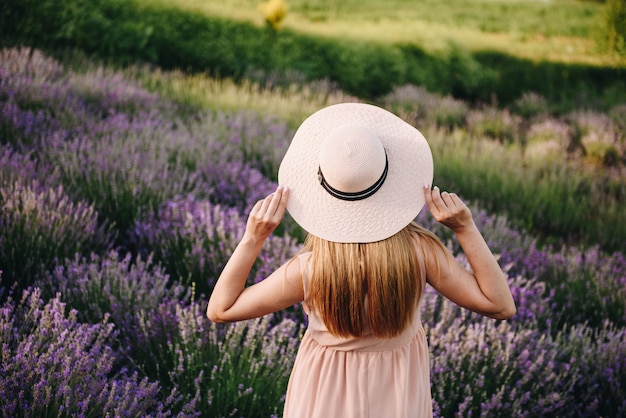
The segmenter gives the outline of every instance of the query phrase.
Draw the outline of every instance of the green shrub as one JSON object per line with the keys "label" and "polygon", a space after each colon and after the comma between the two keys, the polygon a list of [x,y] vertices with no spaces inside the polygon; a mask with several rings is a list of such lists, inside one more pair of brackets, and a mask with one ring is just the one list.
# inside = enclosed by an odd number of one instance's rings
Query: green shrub
{"label": "green shrub", "polygon": [[471,99],[476,98],[484,100],[488,98],[487,92],[491,91],[491,88],[497,79],[497,71],[484,65],[479,61],[467,50],[459,46],[451,45],[445,64],[446,69],[449,73],[450,91],[454,97],[465,98]]}
{"label": "green shrub", "polygon": [[118,62],[133,62],[138,59],[143,60],[153,60],[157,57],[149,42],[153,29],[142,19],[137,19],[136,13],[126,0],[74,0],[59,2],[52,0],[6,1],[0,27],[4,27],[5,42],[37,46],[46,48],[55,47],[77,47],[90,53],[105,57],[115,56]]}
{"label": "green shrub", "polygon": [[606,40],[609,48],[614,51],[622,55],[626,55],[626,3],[622,0],[606,0],[605,24]]}
{"label": "green shrub", "polygon": [[524,59],[492,51],[479,51],[474,54],[474,58],[485,68],[495,69],[497,77],[493,80],[493,84],[485,86],[485,95],[494,95],[500,104],[507,105],[515,101],[523,92],[532,91],[545,97],[550,103],[553,111],[560,112],[578,108],[596,108],[607,109],[624,101],[624,93],[626,86],[624,75],[625,71],[623,66],[617,65],[613,67],[556,62],[541,60]]}
{"label": "green shrub", "polygon": [[526,92],[512,103],[512,111],[524,118],[528,119],[547,114],[549,110],[547,100],[542,96],[533,92]]}

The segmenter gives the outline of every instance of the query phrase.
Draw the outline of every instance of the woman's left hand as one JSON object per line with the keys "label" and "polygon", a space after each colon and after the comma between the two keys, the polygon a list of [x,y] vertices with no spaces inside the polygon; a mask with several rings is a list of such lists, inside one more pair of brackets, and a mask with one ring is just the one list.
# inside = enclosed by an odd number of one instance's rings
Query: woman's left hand
{"label": "woman's left hand", "polygon": [[257,241],[264,241],[275,229],[280,223],[284,214],[289,196],[289,192],[286,188],[279,186],[274,193],[259,201],[255,204],[250,213],[247,222],[245,235]]}
{"label": "woman's left hand", "polygon": [[245,285],[253,265],[262,249],[264,241],[274,230],[280,222],[286,209],[289,194],[286,188],[278,187],[275,192],[255,204],[249,215],[244,236],[237,246],[221,273],[211,295],[207,308],[207,315],[213,322],[229,322],[255,318],[287,307],[302,301],[304,297],[303,285],[299,260],[297,257],[286,262],[265,279],[247,287]]}

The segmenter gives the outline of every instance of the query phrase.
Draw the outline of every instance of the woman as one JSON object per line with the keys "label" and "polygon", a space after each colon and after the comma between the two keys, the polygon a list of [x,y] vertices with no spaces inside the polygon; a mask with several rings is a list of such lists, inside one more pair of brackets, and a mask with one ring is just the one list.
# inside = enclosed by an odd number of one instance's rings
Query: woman
{"label": "woman", "polygon": [[[472,219],[471,212],[457,195],[429,188],[433,177],[432,153],[421,132],[391,113],[370,104],[348,103],[327,107],[313,114],[298,129],[279,169],[279,186],[275,192],[255,205],[250,213],[244,235],[225,267],[210,298],[206,314],[214,322],[230,322],[258,317],[302,302],[309,321],[290,377],[285,404],[284,417],[432,417],[427,341],[420,321],[419,304],[426,282],[458,305],[492,318],[506,319],[515,314],[515,305],[505,276]],[[303,251],[258,284],[245,288],[246,279],[266,239],[280,222],[286,209],[308,234]],[[471,266],[471,272],[461,265],[433,234],[413,222],[425,203],[434,218],[453,230]]]}

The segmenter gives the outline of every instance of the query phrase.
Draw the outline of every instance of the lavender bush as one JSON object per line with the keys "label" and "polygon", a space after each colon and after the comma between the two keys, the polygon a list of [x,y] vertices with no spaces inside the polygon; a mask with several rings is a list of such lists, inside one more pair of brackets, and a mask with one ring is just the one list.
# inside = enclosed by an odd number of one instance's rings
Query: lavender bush
{"label": "lavender bush", "polygon": [[[549,312],[549,298],[540,294],[542,287],[536,282],[517,279],[511,282],[519,314],[510,321],[494,321],[466,311],[444,299],[429,287],[424,296],[422,312],[424,324],[431,346],[431,376],[435,415],[444,417],[489,416],[568,417],[591,416],[621,416],[626,405],[622,395],[626,384],[626,330],[607,323],[597,329],[582,325],[565,327],[554,336],[544,331],[542,324]],[[528,289],[527,285],[534,286],[536,290]]]}
{"label": "lavender bush", "polygon": [[47,164],[42,163],[36,159],[32,152],[23,153],[18,151],[10,144],[0,145],[0,186],[5,187],[17,182],[28,183],[36,182],[45,188],[58,184],[58,171],[53,167]]}
{"label": "lavender bush", "polygon": [[[269,190],[269,183],[262,174],[275,173],[286,146],[288,129],[285,123],[247,113],[229,114],[192,111],[162,99],[116,73],[101,66],[83,73],[65,73],[61,65],[27,49],[5,51],[3,56],[6,60],[1,67],[0,93],[3,116],[0,120],[0,131],[7,141],[24,152],[32,150],[42,163],[58,168],[59,181],[69,193],[94,205],[102,221],[113,222],[119,233],[117,243],[123,246],[128,230],[143,211],[155,211],[160,204],[180,193],[192,193],[202,196],[210,196],[215,203],[237,204],[244,211],[239,199],[251,191],[255,198]],[[231,173],[233,177],[224,177],[224,173]]]}
{"label": "lavender bush", "polygon": [[2,360],[0,366],[0,410],[2,416],[79,417],[111,415],[116,416],[138,416],[152,414],[156,416],[169,416],[167,401],[159,401],[159,385],[125,369],[115,370],[115,353],[109,345],[116,335],[113,326],[106,317],[96,324],[81,324],[77,319],[77,311],[68,311],[58,295],[44,303],[38,290],[25,291],[19,303],[9,298],[2,306],[0,317],[0,339],[2,343]]}
{"label": "lavender bush", "polygon": [[[496,255],[501,266],[511,277],[522,277],[538,281],[544,289],[543,293],[550,300],[549,313],[543,312],[545,319],[544,325],[551,325],[556,329],[568,324],[587,324],[596,327],[601,326],[607,319],[619,326],[626,326],[626,302],[621,291],[626,285],[626,258],[620,253],[607,254],[597,246],[582,249],[565,246],[558,248],[550,246],[541,247],[536,238],[519,232],[512,227],[504,217],[489,215],[483,210],[472,206],[475,221],[489,245]],[[447,243],[455,254],[459,254],[461,249],[451,236],[451,232],[441,225],[436,223],[428,213],[422,212],[418,218],[420,224],[432,230]]]}
{"label": "lavender bush", "polygon": [[568,416],[564,409],[576,403],[572,396],[572,387],[580,372],[572,367],[572,359],[562,357],[560,347],[547,336],[531,329],[513,330],[511,325],[505,322],[483,321],[477,319],[469,325],[464,323],[462,315],[444,328],[437,326],[428,329],[432,350],[432,389],[438,415],[443,417],[460,416],[528,416],[557,417]]}
{"label": "lavender bush", "polygon": [[552,309],[551,320],[558,330],[560,325],[584,323],[597,327],[601,326],[607,319],[620,326],[626,325],[626,302],[621,291],[626,285],[626,259],[620,252],[610,253],[603,252],[599,246],[580,248],[569,246],[559,246],[540,245],[537,239],[513,229],[504,217],[489,216],[485,211],[474,209],[475,217],[491,248],[498,254],[500,264],[510,275],[537,279],[546,286],[546,293],[550,298]]}
{"label": "lavender bush", "polygon": [[277,184],[269,180],[257,169],[253,168],[248,164],[237,161],[230,161],[207,165],[199,170],[204,183],[208,185],[208,198],[213,203],[237,209],[240,214],[248,214],[256,202],[273,192],[276,188]]}
{"label": "lavender bush", "polygon": [[520,141],[520,134],[519,126],[521,122],[521,118],[505,109],[501,110],[489,107],[484,109],[469,111],[467,117],[467,123],[468,131],[473,135],[477,137],[485,137],[497,140],[502,143],[512,143]]}
{"label": "lavender bush", "polygon": [[530,246],[523,254],[518,250],[511,250],[517,257],[505,252],[501,257],[510,262],[517,260],[512,269],[528,277],[539,277],[550,289],[552,302],[555,311],[551,317],[555,326],[569,324],[584,323],[597,328],[607,319],[620,326],[626,326],[626,304],[622,292],[626,284],[626,260],[622,254],[616,253],[609,255],[605,254],[596,247],[583,250],[568,247],[559,251],[540,250],[535,246]]}
{"label": "lavender bush", "polygon": [[[236,208],[217,206],[205,201],[195,199],[192,195],[174,199],[164,204],[157,213],[150,214],[136,223],[131,236],[134,247],[140,248],[144,256],[153,255],[155,261],[161,263],[172,277],[185,282],[190,281],[195,283],[197,291],[204,295],[208,295],[233,250],[243,235],[246,219],[240,216]],[[250,276],[250,283],[254,283],[265,277],[274,269],[286,261],[298,251],[296,241],[288,236],[282,237],[270,236],[260,256],[261,262],[257,263]]]}
{"label": "lavender bush", "polygon": [[261,118],[247,112],[238,112],[236,113],[217,113],[214,120],[215,124],[225,129],[224,136],[227,142],[223,143],[222,155],[228,155],[230,161],[243,161],[260,171],[270,179],[274,179],[278,170],[278,166],[285,152],[293,134],[292,130],[283,122],[278,121],[273,118]]}
{"label": "lavender bush", "polygon": [[54,59],[49,57],[39,50],[26,47],[21,47],[17,48],[5,48],[0,51],[0,70],[4,78],[11,74],[21,74],[35,80],[57,80],[63,77],[65,70],[63,66]]}
{"label": "lavender bush", "polygon": [[423,88],[410,85],[406,85],[396,88],[382,99],[386,107],[400,115],[404,119],[418,127],[434,125],[438,127],[450,130],[464,125],[469,111],[468,106],[463,101],[457,100],[449,96],[443,97],[430,93]]}
{"label": "lavender bush", "polygon": [[533,92],[527,92],[522,94],[519,98],[515,100],[512,106],[513,111],[524,118],[531,119],[540,117],[544,115],[548,114],[549,108],[548,101],[542,96]]}
{"label": "lavender bush", "polygon": [[[276,416],[280,413],[289,376],[301,335],[300,326],[292,320],[285,319],[272,326],[272,315],[250,321],[223,326],[209,322],[204,314],[206,304],[193,303],[185,307],[177,306],[173,318],[175,322],[174,328],[158,329],[163,322],[156,323],[149,319],[152,315],[148,311],[143,324],[146,342],[144,354],[137,357],[141,369],[146,371],[148,375],[154,374],[164,385],[172,387],[184,395],[179,402],[198,412],[198,416],[224,417],[229,416],[263,417]],[[168,308],[164,314],[159,308],[156,318],[173,315]]]}
{"label": "lavender bush", "polygon": [[173,312],[176,304],[186,304],[190,298],[190,289],[171,281],[160,266],[154,264],[150,258],[144,261],[140,258],[133,260],[130,254],[121,257],[115,250],[102,256],[93,253],[89,259],[76,257],[55,268],[54,272],[48,274],[45,287],[49,293],[63,295],[63,301],[71,308],[76,310],[78,319],[87,323],[97,323],[105,316],[109,316],[109,321],[115,325],[118,332],[118,351],[131,359],[142,353],[145,342],[141,328],[141,318],[145,314],[167,306]]}
{"label": "lavender bush", "polygon": [[44,271],[51,269],[56,260],[71,257],[76,253],[88,253],[92,251],[100,251],[106,248],[109,240],[106,231],[97,223],[97,214],[93,207],[83,202],[73,202],[65,193],[63,188],[44,188],[38,182],[25,183],[17,181],[3,185],[0,181],[0,265],[3,271],[3,282],[5,286],[15,283],[21,288],[25,288],[40,278]]}
{"label": "lavender bush", "polygon": [[111,220],[123,238],[136,219],[142,212],[156,209],[161,202],[181,191],[186,191],[194,188],[194,175],[186,170],[180,170],[173,164],[169,164],[170,155],[162,141],[172,131],[167,127],[159,127],[159,120],[142,121],[146,124],[138,133],[122,128],[128,121],[123,117],[119,117],[119,130],[95,141],[87,137],[79,138],[49,150],[47,158],[59,166],[63,184],[79,196],[94,204],[105,220]]}
{"label": "lavender bush", "polygon": [[[580,370],[580,374],[573,384],[572,391],[572,398],[576,400],[568,411],[570,416],[623,416],[626,412],[626,399],[623,395],[626,388],[626,330],[622,327],[617,327],[606,321],[600,328],[591,328],[585,325],[577,325],[563,331],[557,336],[556,341],[561,348],[563,356],[573,359],[574,366]],[[573,407],[578,406],[578,411]]]}

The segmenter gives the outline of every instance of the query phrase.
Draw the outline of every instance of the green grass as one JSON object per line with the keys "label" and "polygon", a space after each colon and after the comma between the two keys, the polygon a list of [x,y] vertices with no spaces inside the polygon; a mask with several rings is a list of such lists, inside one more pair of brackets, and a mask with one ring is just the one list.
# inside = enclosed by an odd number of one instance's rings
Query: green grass
{"label": "green grass", "polygon": [[[284,28],[308,35],[394,44],[412,44],[431,52],[446,50],[450,44],[459,45],[473,52],[496,51],[524,59],[599,65],[620,65],[620,58],[597,47],[603,21],[604,8],[600,2],[566,0],[544,1],[480,0],[455,0],[449,1],[427,0],[348,0],[344,1],[324,0],[284,0],[289,8],[284,23]],[[165,5],[212,16],[263,24],[263,17],[258,9],[259,0],[138,0],[143,5]]]}
{"label": "green grass", "polygon": [[579,244],[583,246],[598,244],[610,251],[625,251],[626,225],[626,213],[623,202],[626,191],[626,182],[622,179],[616,179],[603,172],[587,172],[578,169],[564,160],[543,162],[525,158],[519,146],[508,146],[489,140],[471,138],[460,129],[450,135],[432,130],[428,136],[434,154],[436,171],[435,183],[476,202],[490,213],[504,214],[517,226],[538,236],[544,242],[552,244]]}
{"label": "green grass", "polygon": [[177,102],[186,104],[194,108],[228,111],[235,111],[245,109],[267,116],[276,116],[283,120],[288,121],[291,126],[295,128],[308,116],[323,107],[335,103],[350,101],[355,99],[337,90],[333,91],[320,86],[316,88],[313,84],[307,84],[300,86],[292,85],[285,89],[279,88],[275,89],[265,88],[259,84],[246,79],[236,82],[231,78],[216,78],[201,74],[190,75],[179,71],[168,72],[148,69],[147,67],[133,67],[126,70],[128,75],[138,80],[149,89],[154,91]]}
{"label": "green grass", "polygon": [[[510,103],[526,92],[536,92],[568,109],[584,102],[605,109],[620,101],[615,98],[624,95],[625,56],[603,52],[593,34],[604,9],[582,2],[551,2],[544,6],[532,1],[527,8],[515,2],[496,2],[388,3],[370,0],[361,3],[293,3],[280,32],[267,28],[256,1],[218,2],[214,0],[99,0],[88,6],[81,0],[71,0],[60,4],[51,0],[9,0],[0,20],[0,45],[26,45],[54,52],[67,48],[77,48],[92,56],[119,65],[148,62],[164,69],[231,77],[238,81],[254,74],[264,83],[269,78],[280,79],[289,74],[298,74],[301,81],[330,80],[347,93],[372,100],[404,84],[420,85],[431,91],[477,102]],[[519,26],[505,25],[503,21],[513,22]],[[499,7],[512,8],[505,13]],[[437,14],[441,18],[430,17],[429,13]],[[499,12],[507,15],[497,19]]]}

